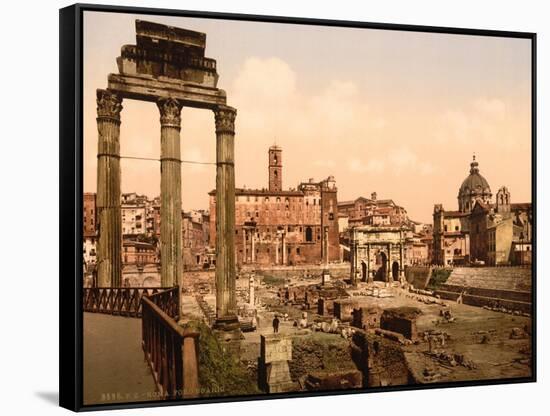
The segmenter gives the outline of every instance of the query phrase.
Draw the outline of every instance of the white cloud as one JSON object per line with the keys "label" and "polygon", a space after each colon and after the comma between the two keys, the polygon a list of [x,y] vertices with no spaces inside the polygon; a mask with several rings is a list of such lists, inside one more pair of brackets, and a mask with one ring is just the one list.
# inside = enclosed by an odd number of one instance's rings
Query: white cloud
{"label": "white cloud", "polygon": [[379,173],[386,172],[391,173],[397,176],[404,174],[412,174],[429,175],[433,174],[436,170],[435,166],[431,162],[421,161],[419,158],[410,148],[404,146],[394,149],[388,148],[385,156],[381,158],[371,159],[364,161],[357,158],[354,158],[349,161],[348,167],[351,172],[358,173]]}
{"label": "white cloud", "polygon": [[501,147],[512,148],[520,138],[509,128],[510,124],[508,106],[502,99],[494,98],[480,97],[470,102],[470,104],[462,108],[446,110],[435,121],[435,126],[434,133],[438,142],[442,143],[457,142],[463,145],[470,145],[475,151],[475,144],[481,142]]}
{"label": "white cloud", "polygon": [[487,98],[483,97],[476,100],[473,105],[474,109],[486,116],[490,116],[494,117],[501,118],[506,115],[506,104],[502,100],[494,98]]}
{"label": "white cloud", "polygon": [[386,164],[385,160],[377,159],[371,159],[364,161],[355,158],[350,160],[348,165],[351,172],[360,173],[380,173],[384,171]]}

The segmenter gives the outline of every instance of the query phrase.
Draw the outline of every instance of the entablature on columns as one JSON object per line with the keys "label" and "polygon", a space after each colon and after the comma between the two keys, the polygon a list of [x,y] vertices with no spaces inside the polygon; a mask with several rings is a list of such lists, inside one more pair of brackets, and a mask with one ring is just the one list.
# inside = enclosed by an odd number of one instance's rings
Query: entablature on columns
{"label": "entablature on columns", "polygon": [[172,78],[164,77],[154,78],[148,75],[132,75],[110,74],[108,78],[108,89],[113,92],[117,93],[121,98],[133,99],[143,101],[156,102],[160,99],[174,98],[182,102],[183,106],[215,110],[221,106],[225,106],[226,102],[226,94],[224,90],[186,82]]}

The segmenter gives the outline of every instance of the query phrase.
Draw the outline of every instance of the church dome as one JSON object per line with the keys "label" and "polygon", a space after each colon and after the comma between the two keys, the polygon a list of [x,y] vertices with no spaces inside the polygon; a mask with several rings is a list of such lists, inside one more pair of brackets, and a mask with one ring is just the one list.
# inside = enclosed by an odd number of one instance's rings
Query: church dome
{"label": "church dome", "polygon": [[458,196],[459,206],[459,210],[462,212],[470,212],[476,201],[478,200],[484,203],[490,203],[492,195],[489,183],[479,172],[479,163],[476,161],[474,156],[470,166],[470,174],[465,179],[460,187]]}

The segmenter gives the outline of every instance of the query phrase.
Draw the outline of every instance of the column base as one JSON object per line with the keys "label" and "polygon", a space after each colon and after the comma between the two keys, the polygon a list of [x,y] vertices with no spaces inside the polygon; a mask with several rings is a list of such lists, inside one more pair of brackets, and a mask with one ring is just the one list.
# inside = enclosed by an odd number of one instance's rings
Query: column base
{"label": "column base", "polygon": [[331,277],[329,269],[324,268],[322,272],[322,285],[325,285],[329,283],[331,279]]}
{"label": "column base", "polygon": [[214,330],[225,331],[233,331],[239,329],[240,329],[240,324],[237,317],[235,316],[227,316],[229,317],[224,317],[216,318],[215,323],[214,321],[213,328]]}

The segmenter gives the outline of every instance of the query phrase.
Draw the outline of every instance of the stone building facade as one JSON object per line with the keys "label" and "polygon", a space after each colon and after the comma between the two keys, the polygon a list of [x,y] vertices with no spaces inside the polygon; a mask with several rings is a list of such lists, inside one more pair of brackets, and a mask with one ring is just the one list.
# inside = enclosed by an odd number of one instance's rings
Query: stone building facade
{"label": "stone building facade", "polygon": [[369,282],[376,281],[382,281],[386,282],[399,281],[404,278],[404,270],[409,261],[406,256],[406,247],[411,245],[412,231],[404,226],[398,227],[385,225],[381,226],[368,226],[354,227],[351,231],[351,280],[355,283],[359,281]]}
{"label": "stone building facade", "polygon": [[481,202],[476,203],[470,215],[470,225],[471,255],[472,261],[480,261],[487,265],[505,265],[512,264],[519,265],[531,263],[532,213],[531,204],[511,203],[510,193],[506,187],[502,187],[498,191],[495,204],[485,204]]}
{"label": "stone building facade", "polygon": [[[268,167],[269,189],[249,189],[237,188],[235,192],[235,243],[237,264],[241,266],[250,264],[263,265],[281,265],[318,264],[325,261],[325,246],[327,254],[327,261],[335,262],[340,260],[337,193],[336,182],[332,176],[319,182],[312,180],[300,183],[296,189],[282,189],[282,148],[273,145],[268,152]],[[210,194],[210,246],[215,241],[216,225],[215,215],[216,199],[213,190]]]}
{"label": "stone building facade", "polygon": [[[338,202],[339,220],[341,233],[340,237],[344,250],[351,249],[353,229],[361,230],[365,227],[392,227],[396,228],[405,227],[408,231],[408,238],[404,245],[404,251],[409,264],[426,264],[431,262],[432,251],[429,246],[432,236],[431,226],[414,221],[409,218],[405,208],[396,204],[392,199],[377,199],[377,193],[373,192],[370,198],[360,197],[350,201]],[[351,259],[352,255],[345,252],[343,257]]]}
{"label": "stone building facade", "polygon": [[145,241],[129,240],[123,240],[123,265],[131,264],[141,266],[148,264],[154,264],[158,263],[157,249],[156,249],[155,245]]}
{"label": "stone building facade", "polygon": [[510,193],[507,187],[501,187],[497,193],[495,203],[492,202],[492,193],[488,181],[479,173],[479,165],[474,156],[470,166],[470,173],[461,186],[457,195],[459,211],[445,211],[440,203],[435,205],[433,216],[433,249],[434,263],[444,265],[461,265],[476,264],[493,266],[498,265],[508,265],[531,264],[532,217],[532,203],[512,203]]}
{"label": "stone building facade", "polygon": [[338,209],[341,217],[347,216],[347,223],[349,227],[366,225],[377,226],[389,225],[396,226],[409,222],[407,212],[404,207],[398,205],[391,199],[377,199],[377,192],[372,192],[370,199],[362,196],[350,201],[342,201],[338,203]]}
{"label": "stone building facade", "polygon": [[210,267],[211,258],[208,254],[210,226],[209,221],[209,212],[201,210],[184,212],[182,218],[182,230],[183,242],[182,249],[184,270],[196,270]]}

